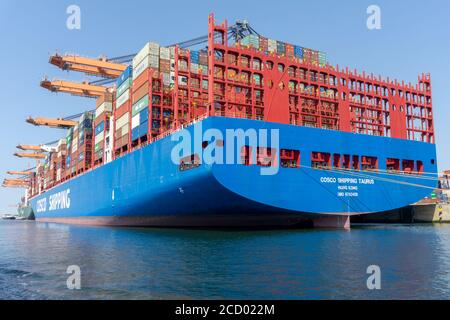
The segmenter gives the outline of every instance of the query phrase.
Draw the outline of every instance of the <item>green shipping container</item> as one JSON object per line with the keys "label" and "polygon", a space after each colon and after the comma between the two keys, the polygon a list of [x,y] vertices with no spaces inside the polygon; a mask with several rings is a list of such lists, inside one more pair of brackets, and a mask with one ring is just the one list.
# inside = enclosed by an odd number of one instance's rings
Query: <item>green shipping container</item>
{"label": "green shipping container", "polygon": [[144,109],[148,107],[149,105],[149,99],[148,95],[146,95],[133,105],[132,110],[132,116],[134,116]]}
{"label": "green shipping container", "polygon": [[130,78],[127,80],[121,85],[119,87],[117,90],[116,94],[116,98],[119,98],[125,91],[131,87],[132,83],[133,80]]}

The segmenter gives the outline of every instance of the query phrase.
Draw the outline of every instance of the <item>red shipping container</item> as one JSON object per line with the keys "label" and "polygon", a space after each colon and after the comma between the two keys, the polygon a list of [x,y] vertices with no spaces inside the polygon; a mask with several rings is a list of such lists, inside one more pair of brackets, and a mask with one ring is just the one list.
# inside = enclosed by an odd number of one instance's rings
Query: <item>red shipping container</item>
{"label": "red shipping container", "polygon": [[147,82],[145,82],[140,88],[133,93],[133,103],[137,102],[138,101],[143,97],[148,94],[149,94],[149,83]]}
{"label": "red shipping container", "polygon": [[121,107],[115,110],[115,118],[116,120],[123,116],[125,114],[129,112],[130,112],[131,108],[131,100],[125,102]]}
{"label": "red shipping container", "polygon": [[151,76],[151,73],[156,73],[151,69],[147,69],[141,73],[135,80],[134,78],[132,89],[133,93],[139,89],[144,83],[149,81]]}

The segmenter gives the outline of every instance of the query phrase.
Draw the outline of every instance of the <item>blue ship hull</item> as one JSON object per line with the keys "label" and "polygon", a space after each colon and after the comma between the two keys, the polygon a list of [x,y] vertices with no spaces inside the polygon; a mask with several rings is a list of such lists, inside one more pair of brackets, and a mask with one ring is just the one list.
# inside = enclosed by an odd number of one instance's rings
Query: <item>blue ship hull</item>
{"label": "blue ship hull", "polygon": [[[256,165],[230,164],[206,164],[184,171],[170,159],[172,150],[178,142],[166,137],[104,165],[65,182],[32,199],[31,203],[37,221],[60,222],[100,225],[173,227],[211,227],[284,226],[309,223],[319,226],[347,227],[351,215],[389,211],[407,206],[428,196],[437,185],[436,149],[434,144],[297,126],[285,125],[242,119],[210,117],[187,128],[193,134],[199,129],[217,128],[223,132],[227,129],[278,129],[280,140],[279,149],[300,150],[300,168],[279,168],[278,173],[273,175],[261,175],[261,167]],[[331,154],[373,156],[379,158],[379,171],[373,172],[313,169],[311,165],[311,152],[326,152]],[[423,161],[425,175],[390,174],[386,172],[386,158],[410,159]],[[224,136],[224,147],[228,142]]]}

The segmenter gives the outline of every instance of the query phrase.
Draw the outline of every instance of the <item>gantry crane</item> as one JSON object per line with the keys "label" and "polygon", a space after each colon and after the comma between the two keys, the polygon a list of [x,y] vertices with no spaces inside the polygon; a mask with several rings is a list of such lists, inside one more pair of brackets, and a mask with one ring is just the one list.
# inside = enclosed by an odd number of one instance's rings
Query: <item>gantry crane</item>
{"label": "gantry crane", "polygon": [[25,121],[28,123],[32,124],[36,126],[47,126],[53,128],[68,129],[77,125],[77,121],[68,120],[60,118],[54,119],[38,117],[40,118],[34,118],[30,117]]}
{"label": "gantry crane", "polygon": [[40,83],[41,87],[45,88],[53,92],[62,92],[85,97],[97,98],[106,94],[109,92],[109,88],[102,86],[90,84],[86,82],[78,83],[60,80],[52,81],[45,79]]}
{"label": "gantry crane", "polygon": [[81,72],[90,75],[98,76],[106,78],[118,78],[127,67],[127,65],[110,61],[105,58],[95,59],[84,57],[77,56],[73,55],[67,55],[61,56],[57,54],[50,56],[49,62],[54,65],[64,70],[68,70],[72,71]]}

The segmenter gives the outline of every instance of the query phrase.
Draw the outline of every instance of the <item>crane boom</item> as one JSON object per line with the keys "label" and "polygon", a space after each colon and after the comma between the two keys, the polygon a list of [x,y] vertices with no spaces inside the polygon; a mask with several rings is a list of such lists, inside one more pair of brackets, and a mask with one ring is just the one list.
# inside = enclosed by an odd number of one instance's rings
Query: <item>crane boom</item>
{"label": "crane boom", "polygon": [[50,56],[49,62],[54,65],[64,70],[69,70],[86,73],[86,74],[104,77],[109,78],[116,78],[120,76],[123,71],[127,68],[127,65],[119,63],[111,62],[104,58],[96,59],[71,55],[67,55],[61,56],[57,54]]}
{"label": "crane boom", "polygon": [[16,175],[23,176],[30,175],[34,172],[30,171],[7,171],[7,174],[12,175]]}
{"label": "crane boom", "polygon": [[36,126],[47,126],[53,128],[68,129],[77,125],[76,121],[67,120],[59,118],[58,119],[40,118],[34,118],[30,117],[25,121],[28,123],[32,124]]}
{"label": "crane boom", "polygon": [[17,146],[16,147],[16,148],[26,151],[41,151],[41,146],[25,145],[19,145]]}
{"label": "crane boom", "polygon": [[76,83],[62,80],[50,81],[46,79],[41,82],[40,86],[53,92],[62,92],[80,96],[96,98],[106,94],[108,92],[108,88],[103,86],[92,85],[87,83]]}
{"label": "crane boom", "polygon": [[28,188],[29,186],[29,181],[25,180],[17,179],[4,179],[2,186],[5,187],[15,187]]}
{"label": "crane boom", "polygon": [[21,158],[25,158],[40,159],[45,159],[46,157],[46,155],[41,153],[14,153],[14,156]]}

